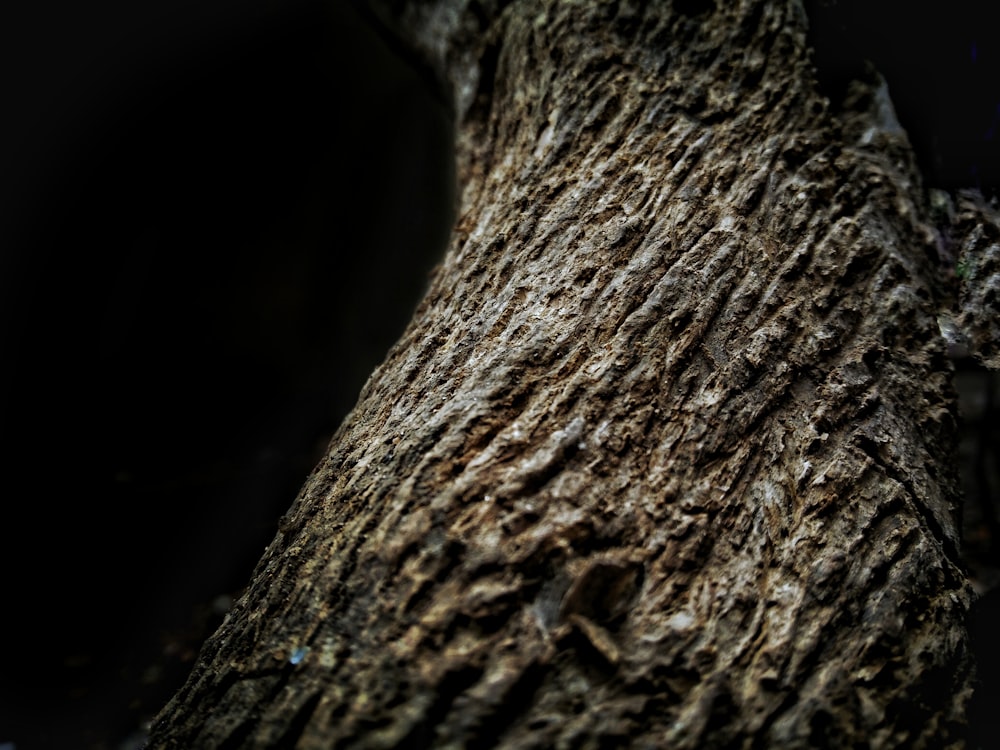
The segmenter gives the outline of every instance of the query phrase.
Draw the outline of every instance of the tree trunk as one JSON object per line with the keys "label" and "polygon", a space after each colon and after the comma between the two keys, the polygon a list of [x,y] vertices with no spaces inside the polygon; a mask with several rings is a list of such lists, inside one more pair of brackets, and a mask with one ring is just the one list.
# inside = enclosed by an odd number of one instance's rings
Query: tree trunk
{"label": "tree trunk", "polygon": [[461,194],[454,237],[410,326],[367,384],[263,556],[245,593],[204,648],[186,684],[154,721],[148,748],[633,747],[959,747],[972,681],[965,618],[972,595],[959,554],[955,400],[938,316],[951,299],[927,197],[883,83],[874,74],[833,105],[817,91],[805,39],[806,17],[796,1],[626,3],[520,1],[504,4],[442,0],[382,12],[449,87],[454,101]]}

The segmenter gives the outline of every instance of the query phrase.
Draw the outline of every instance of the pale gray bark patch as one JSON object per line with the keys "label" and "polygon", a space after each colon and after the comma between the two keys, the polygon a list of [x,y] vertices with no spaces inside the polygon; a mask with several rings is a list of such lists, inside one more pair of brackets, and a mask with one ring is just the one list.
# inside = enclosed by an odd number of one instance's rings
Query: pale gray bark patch
{"label": "pale gray bark patch", "polygon": [[838,116],[815,91],[798,3],[748,1],[733,3],[416,3],[403,13],[418,42],[456,89],[461,204],[452,242],[409,328],[368,382],[262,559],[247,591],[205,647],[187,684],[156,720],[149,747],[672,747],[959,747],[971,669],[964,624],[971,593],[959,554],[954,403],[946,345],[936,321],[945,299],[923,187],[879,79],[855,85]]}

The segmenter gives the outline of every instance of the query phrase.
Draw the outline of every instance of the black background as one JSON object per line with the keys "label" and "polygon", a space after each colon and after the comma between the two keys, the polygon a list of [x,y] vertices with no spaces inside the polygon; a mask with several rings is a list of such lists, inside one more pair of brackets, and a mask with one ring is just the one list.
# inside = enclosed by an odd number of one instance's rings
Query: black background
{"label": "black background", "polygon": [[[238,592],[291,501],[366,378],[401,332],[447,239],[453,196],[447,111],[419,77],[346,4],[222,0],[131,3],[104,0],[95,4],[25,3],[0,17],[3,112],[0,194],[0,394],[3,665],[0,669],[0,742],[15,742],[17,749],[135,747],[142,723],[176,689],[204,635],[216,625],[227,596]],[[870,57],[881,68],[932,185],[994,187],[999,170],[994,134],[1000,102],[995,25],[972,4],[948,3],[935,13],[912,5],[885,5],[809,2],[821,79],[834,96]]]}
{"label": "black background", "polygon": [[3,663],[0,667],[0,742],[15,742],[18,749],[116,747],[177,687],[206,628],[212,628],[226,599],[244,585],[276,526],[367,377],[402,331],[447,240],[451,208],[450,135],[444,107],[349,6],[312,2],[102,2],[94,4],[21,3],[21,17],[0,19],[4,35],[3,232],[0,274],[2,315],[2,509]]}
{"label": "black background", "polygon": [[1000,46],[996,32],[1000,11],[996,4],[979,0],[953,0],[947,3],[916,3],[897,0],[803,0],[810,20],[810,40],[819,79],[834,101],[852,78],[862,74],[865,61],[871,61],[886,79],[898,118],[906,130],[929,185],[944,188],[977,187],[991,197],[1000,183]]}

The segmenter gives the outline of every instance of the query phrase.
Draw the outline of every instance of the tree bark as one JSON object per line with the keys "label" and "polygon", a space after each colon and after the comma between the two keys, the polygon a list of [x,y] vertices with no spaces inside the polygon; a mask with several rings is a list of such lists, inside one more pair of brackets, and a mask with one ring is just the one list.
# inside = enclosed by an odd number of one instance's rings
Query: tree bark
{"label": "tree bark", "polygon": [[148,748],[633,747],[960,747],[972,676],[964,619],[972,596],[960,555],[955,400],[939,317],[953,299],[927,194],[878,75],[854,85],[843,103],[831,103],[817,91],[805,38],[807,19],[795,0],[649,3],[441,1],[379,8],[452,93],[461,202],[451,243],[409,328],[368,382],[264,554],[245,593],[203,649],[186,684],[153,722]]}

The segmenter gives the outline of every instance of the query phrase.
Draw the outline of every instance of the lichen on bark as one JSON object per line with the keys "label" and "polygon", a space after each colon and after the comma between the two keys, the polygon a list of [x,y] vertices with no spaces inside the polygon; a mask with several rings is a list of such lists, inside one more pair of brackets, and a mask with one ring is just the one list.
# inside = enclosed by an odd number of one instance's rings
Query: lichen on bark
{"label": "lichen on bark", "polygon": [[154,724],[149,748],[168,747],[937,747],[959,745],[971,670],[963,622],[971,594],[959,556],[954,393],[937,317],[943,297],[925,191],[881,81],[858,82],[838,108],[816,90],[805,40],[806,19],[797,2],[560,3],[532,0],[502,4],[446,2],[381,7],[453,92],[461,198],[453,238],[409,327],[368,382],[262,558],[248,589],[202,652],[188,681]]}

